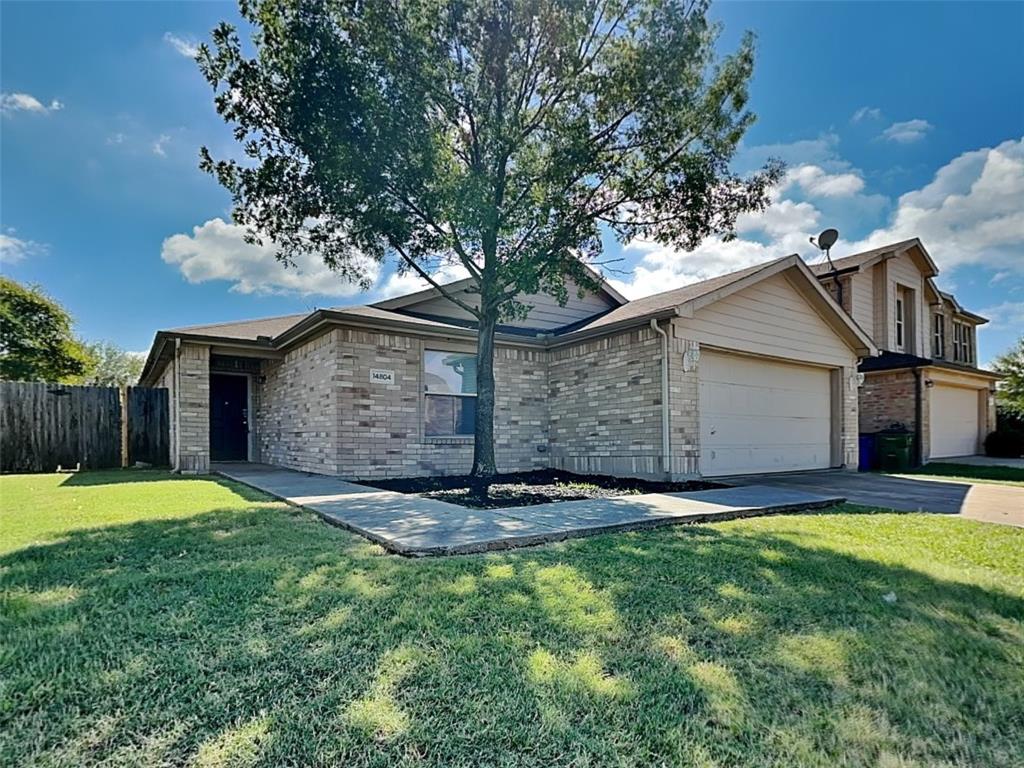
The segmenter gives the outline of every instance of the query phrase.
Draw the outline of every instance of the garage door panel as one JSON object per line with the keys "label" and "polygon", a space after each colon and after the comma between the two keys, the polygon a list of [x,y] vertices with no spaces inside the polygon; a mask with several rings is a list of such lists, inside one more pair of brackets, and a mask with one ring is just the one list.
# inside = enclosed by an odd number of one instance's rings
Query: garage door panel
{"label": "garage door panel", "polygon": [[784,472],[802,469],[827,468],[830,460],[830,451],[826,445],[797,446],[787,444],[775,446],[720,448],[712,449],[713,454],[712,458],[714,471],[703,473],[710,476],[738,474]]}
{"label": "garage door panel", "polygon": [[831,465],[831,379],[829,370],[708,351],[702,356],[700,367],[701,472],[706,475],[736,474],[826,468]]}
{"label": "garage door panel", "polygon": [[930,458],[939,458],[970,455],[977,453],[979,425],[979,390],[935,384],[930,393]]}

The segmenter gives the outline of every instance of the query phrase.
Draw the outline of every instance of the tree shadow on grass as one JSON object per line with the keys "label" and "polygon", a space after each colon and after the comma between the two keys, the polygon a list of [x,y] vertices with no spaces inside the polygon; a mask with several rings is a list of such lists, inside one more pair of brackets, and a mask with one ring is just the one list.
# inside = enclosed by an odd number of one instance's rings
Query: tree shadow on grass
{"label": "tree shadow on grass", "polygon": [[[0,644],[7,683],[0,691],[0,763],[151,763],[396,765],[575,765],[726,764],[730,765],[937,764],[1012,764],[1022,743],[1024,600],[1008,591],[940,580],[922,572],[841,553],[762,525],[681,528],[581,540],[562,545],[483,556],[429,560],[400,560],[299,510],[272,507],[74,532],[58,543],[23,549],[0,559],[3,600]],[[830,518],[852,531],[874,519]]]}
{"label": "tree shadow on grass", "polygon": [[68,474],[66,479],[61,482],[61,486],[78,487],[123,486],[138,483],[169,482],[186,483],[201,483],[214,482],[229,488],[237,495],[247,501],[256,502],[266,502],[269,496],[245,484],[226,478],[208,475],[199,476],[175,474],[167,470],[153,469],[136,469],[126,468],[122,469],[88,471]]}

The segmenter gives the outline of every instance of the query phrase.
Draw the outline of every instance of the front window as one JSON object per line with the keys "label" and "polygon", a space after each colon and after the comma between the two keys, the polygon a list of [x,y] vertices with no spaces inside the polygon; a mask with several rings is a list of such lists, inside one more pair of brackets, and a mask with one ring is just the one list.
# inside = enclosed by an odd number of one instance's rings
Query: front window
{"label": "front window", "polygon": [[903,351],[905,340],[905,302],[902,293],[898,293],[896,300],[896,315],[895,319],[896,345],[897,351]]}
{"label": "front window", "polygon": [[933,320],[934,327],[933,330],[933,357],[940,359],[944,357],[945,343],[945,319],[943,315],[939,314],[935,314]]}
{"label": "front window", "polygon": [[426,436],[472,436],[475,430],[476,400],[476,353],[426,350],[424,354],[424,388],[425,394],[424,423]]}

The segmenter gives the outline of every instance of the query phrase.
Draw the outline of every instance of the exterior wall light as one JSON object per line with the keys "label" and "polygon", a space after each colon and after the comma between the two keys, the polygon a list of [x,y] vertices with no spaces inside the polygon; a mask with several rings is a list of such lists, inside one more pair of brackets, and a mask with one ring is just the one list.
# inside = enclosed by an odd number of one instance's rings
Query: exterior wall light
{"label": "exterior wall light", "polygon": [[854,372],[850,374],[848,381],[848,388],[853,389],[858,388],[863,386],[865,381],[865,374],[858,372]]}
{"label": "exterior wall light", "polygon": [[930,389],[934,387],[935,383],[932,379],[928,379],[924,381],[926,388]]}

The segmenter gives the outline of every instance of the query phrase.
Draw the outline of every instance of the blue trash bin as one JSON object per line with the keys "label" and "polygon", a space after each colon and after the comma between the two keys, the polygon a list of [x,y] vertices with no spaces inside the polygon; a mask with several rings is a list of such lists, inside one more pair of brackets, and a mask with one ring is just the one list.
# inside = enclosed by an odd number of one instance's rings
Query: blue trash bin
{"label": "blue trash bin", "polygon": [[859,471],[867,472],[877,469],[876,439],[876,434],[860,434],[859,439]]}

